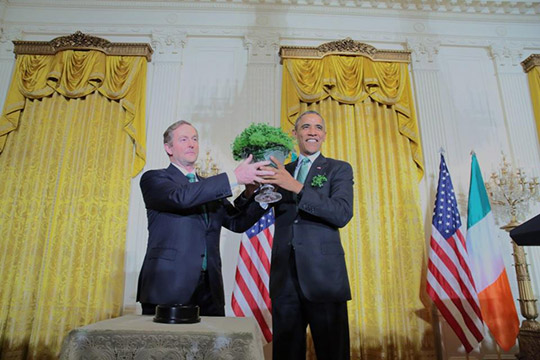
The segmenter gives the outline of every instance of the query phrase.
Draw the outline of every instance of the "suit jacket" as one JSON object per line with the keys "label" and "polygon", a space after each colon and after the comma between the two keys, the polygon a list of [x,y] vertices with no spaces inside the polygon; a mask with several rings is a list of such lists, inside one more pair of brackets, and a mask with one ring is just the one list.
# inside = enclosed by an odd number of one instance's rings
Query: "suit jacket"
{"label": "suit jacket", "polygon": [[[314,302],[329,302],[346,301],[351,299],[351,295],[343,248],[340,240],[339,229],[347,224],[353,215],[353,173],[350,164],[338,160],[326,158],[321,153],[312,165],[305,181],[303,190],[295,197],[292,192],[280,189],[283,199],[274,205],[276,218],[274,240],[272,250],[270,285],[270,294],[272,298],[278,296],[288,275],[289,259],[292,243],[294,243],[295,256],[299,285],[307,299]],[[317,175],[325,175],[327,180],[322,187],[311,186],[312,178]],[[285,166],[288,172],[293,174],[297,164],[297,160]]]}
{"label": "suit jacket", "polygon": [[[165,169],[147,171],[141,178],[140,184],[147,211],[149,236],[147,250],[139,277],[137,300],[143,303],[162,304],[184,304],[189,301],[197,285],[201,272],[205,246],[207,253],[207,268],[212,296],[219,305],[224,305],[224,296],[219,245],[221,226],[235,232],[244,232],[255,223],[265,211],[257,203],[239,196],[236,209],[226,198],[232,195],[230,185],[226,174],[221,174],[190,183],[185,175],[172,164]],[[209,220],[207,224],[204,214],[205,210]]]}

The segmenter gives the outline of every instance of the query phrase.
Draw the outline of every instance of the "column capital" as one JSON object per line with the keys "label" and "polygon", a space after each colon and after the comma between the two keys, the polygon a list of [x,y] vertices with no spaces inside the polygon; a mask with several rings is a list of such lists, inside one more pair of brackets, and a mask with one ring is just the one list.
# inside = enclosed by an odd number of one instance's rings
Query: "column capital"
{"label": "column capital", "polygon": [[0,58],[7,59],[7,58],[12,59],[16,58],[13,52],[14,47],[13,42],[15,40],[22,40],[23,34],[22,30],[19,28],[15,28],[5,27],[0,29]]}
{"label": "column capital", "polygon": [[279,33],[272,33],[260,31],[250,31],[244,35],[244,45],[248,51],[248,64],[276,64],[280,43],[280,37]]}
{"label": "column capital", "polygon": [[523,57],[523,44],[516,42],[509,42],[503,41],[501,42],[496,42],[492,43],[489,47],[490,55],[494,62],[499,73],[523,73],[520,63]]}
{"label": "column capital", "polygon": [[158,62],[160,61],[176,60],[181,59],[182,51],[187,42],[187,32],[183,31],[168,31],[154,30],[151,34],[151,43],[156,55],[154,59]]}
{"label": "column capital", "polygon": [[441,44],[440,40],[428,37],[407,38],[407,48],[411,51],[412,65],[413,70],[433,70],[431,71],[439,70],[438,62],[437,61],[439,49]]}

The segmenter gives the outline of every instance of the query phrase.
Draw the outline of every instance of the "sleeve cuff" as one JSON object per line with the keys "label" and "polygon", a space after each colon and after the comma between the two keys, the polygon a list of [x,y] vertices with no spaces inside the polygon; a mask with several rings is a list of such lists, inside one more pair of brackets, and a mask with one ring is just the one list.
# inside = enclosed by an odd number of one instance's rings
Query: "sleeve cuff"
{"label": "sleeve cuff", "polygon": [[236,186],[238,186],[237,180],[235,175],[228,172],[226,172],[231,189],[231,193]]}

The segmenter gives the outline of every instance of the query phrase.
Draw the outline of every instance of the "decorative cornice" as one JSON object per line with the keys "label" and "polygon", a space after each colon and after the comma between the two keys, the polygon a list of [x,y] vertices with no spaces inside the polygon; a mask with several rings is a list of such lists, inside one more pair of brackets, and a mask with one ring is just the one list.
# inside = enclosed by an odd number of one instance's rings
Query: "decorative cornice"
{"label": "decorative cornice", "polygon": [[351,9],[374,10],[379,12],[390,11],[398,11],[430,15],[435,13],[446,14],[460,14],[499,15],[536,15],[540,13],[540,2],[536,0],[515,0],[509,1],[491,0],[360,0],[235,0],[228,2],[221,0],[187,0],[183,1],[173,0],[19,0],[13,5],[32,6],[79,7],[97,7],[102,8],[107,7],[111,8],[168,9],[207,7],[212,6],[223,8],[236,8],[262,6],[274,8],[294,8],[313,9],[335,9],[340,8],[347,11]]}
{"label": "decorative cornice", "polygon": [[363,56],[367,57],[374,61],[410,62],[410,51],[398,50],[379,50],[370,45],[347,38],[345,39],[326,43],[316,47],[281,46],[279,52],[281,64],[285,58],[307,58],[320,59],[329,55],[340,55]]}
{"label": "decorative cornice", "polygon": [[[348,30],[348,31],[329,29],[325,30],[278,28],[267,29],[280,35],[280,41],[284,43],[288,39],[326,40],[344,38],[348,36],[362,42],[380,43],[405,44],[415,38],[436,37],[441,46],[488,47],[501,39],[494,36],[466,35],[452,35],[436,33],[430,33],[426,31],[421,34],[402,32],[360,31]],[[7,33],[12,34],[6,39],[13,40],[25,39],[36,37],[42,37],[47,34],[52,37],[64,33],[69,33],[78,29],[70,26],[22,24],[9,24],[3,28],[5,39]],[[82,28],[82,32],[97,34],[104,36],[119,37],[136,35],[151,42],[154,36],[172,30],[167,26],[160,27],[152,26],[141,26],[136,28],[129,26],[120,26],[109,28],[105,33],[102,26],[87,25]],[[177,25],[173,31],[178,32],[184,32],[188,38],[193,36],[200,37],[245,37],[247,27],[239,26]],[[531,49],[540,48],[540,39],[518,39],[522,47]]]}
{"label": "decorative cornice", "polygon": [[149,44],[141,43],[112,43],[105,39],[85,34],[79,31],[70,35],[58,37],[48,42],[44,41],[13,41],[14,47],[14,53],[17,55],[29,54],[34,55],[53,55],[60,51],[69,50],[95,50],[100,51],[108,55],[125,56],[144,56],[150,62],[153,51]]}
{"label": "decorative cornice", "polygon": [[532,54],[523,61],[521,63],[523,69],[527,74],[533,67],[537,66],[540,66],[540,54]]}

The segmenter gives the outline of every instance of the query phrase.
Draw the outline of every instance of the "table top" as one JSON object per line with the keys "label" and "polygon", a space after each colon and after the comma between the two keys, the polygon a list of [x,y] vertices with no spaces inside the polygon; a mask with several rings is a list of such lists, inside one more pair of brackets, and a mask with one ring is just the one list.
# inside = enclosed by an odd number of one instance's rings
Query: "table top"
{"label": "table top", "polygon": [[102,321],[72,330],[64,340],[61,351],[60,358],[69,360],[82,359],[143,359],[147,358],[158,359],[264,359],[262,348],[262,337],[254,319],[250,318],[216,317],[201,317],[200,323],[186,324],[166,324],[153,322],[153,316],[137,315],[126,315],[121,317]]}

